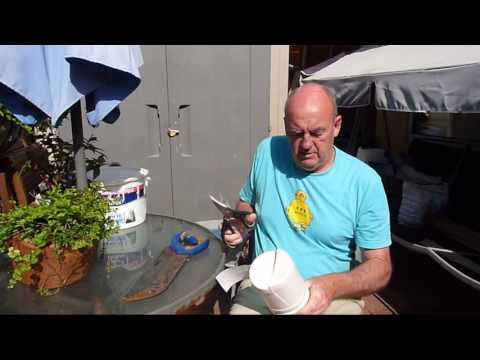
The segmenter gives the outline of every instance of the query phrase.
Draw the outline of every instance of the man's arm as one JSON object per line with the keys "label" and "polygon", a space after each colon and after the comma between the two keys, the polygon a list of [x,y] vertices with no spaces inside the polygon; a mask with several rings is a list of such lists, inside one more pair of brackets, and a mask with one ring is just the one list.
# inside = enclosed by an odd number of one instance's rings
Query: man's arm
{"label": "man's arm", "polygon": [[298,313],[302,314],[318,314],[324,311],[333,299],[340,298],[357,298],[374,293],[385,287],[389,282],[391,275],[391,265],[390,252],[388,247],[384,248],[371,250],[362,250],[364,261],[350,272],[342,273],[336,273],[315,277],[308,280],[307,283],[310,287],[310,299],[306,306]]}

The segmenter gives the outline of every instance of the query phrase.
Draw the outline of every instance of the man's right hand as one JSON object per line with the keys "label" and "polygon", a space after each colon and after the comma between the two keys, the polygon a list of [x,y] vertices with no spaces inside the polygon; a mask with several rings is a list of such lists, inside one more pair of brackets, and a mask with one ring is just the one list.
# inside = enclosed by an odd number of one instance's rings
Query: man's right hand
{"label": "man's right hand", "polygon": [[[223,239],[227,246],[233,248],[239,245],[243,242],[243,235],[245,228],[241,220],[237,219],[233,219],[228,221],[233,229],[233,233],[230,229],[225,230]],[[245,221],[249,226],[255,224],[256,220],[256,215],[257,214],[253,213],[245,216]]]}

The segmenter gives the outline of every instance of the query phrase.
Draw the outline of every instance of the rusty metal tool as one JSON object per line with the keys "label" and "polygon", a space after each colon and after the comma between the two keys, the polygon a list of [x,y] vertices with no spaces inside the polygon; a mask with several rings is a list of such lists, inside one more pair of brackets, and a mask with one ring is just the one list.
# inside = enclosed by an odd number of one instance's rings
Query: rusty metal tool
{"label": "rusty metal tool", "polygon": [[172,282],[189,258],[207,249],[209,245],[209,239],[205,239],[200,242],[197,237],[187,231],[183,231],[175,234],[172,238],[168,247],[164,249],[154,261],[152,266],[137,280],[133,286],[125,296],[121,299],[126,302],[132,302],[151,298],[160,294],[165,291]]}

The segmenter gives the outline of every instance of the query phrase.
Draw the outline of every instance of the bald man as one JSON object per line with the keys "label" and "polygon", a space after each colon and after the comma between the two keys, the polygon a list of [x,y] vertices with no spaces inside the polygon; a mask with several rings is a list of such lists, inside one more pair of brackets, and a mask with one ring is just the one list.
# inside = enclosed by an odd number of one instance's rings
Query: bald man
{"label": "bald man", "polygon": [[[299,88],[290,94],[285,105],[285,124],[286,136],[277,136],[265,139],[258,146],[249,175],[240,193],[237,209],[255,212],[245,220],[251,225],[255,224],[255,257],[266,251],[283,249],[290,255],[310,289],[310,299],[298,314],[361,314],[363,306],[362,296],[374,293],[387,285],[391,275],[391,263],[389,249],[391,242],[388,204],[380,177],[372,168],[334,146],[334,140],[340,132],[342,119],[337,113],[335,98],[329,89],[318,84],[310,83]],[[269,314],[269,310],[252,286],[248,279],[241,283],[230,314]],[[233,232],[228,229],[224,235],[224,242],[232,248],[242,243],[245,229],[239,221],[232,221]],[[357,266],[354,260],[356,247],[360,249],[363,261]]]}

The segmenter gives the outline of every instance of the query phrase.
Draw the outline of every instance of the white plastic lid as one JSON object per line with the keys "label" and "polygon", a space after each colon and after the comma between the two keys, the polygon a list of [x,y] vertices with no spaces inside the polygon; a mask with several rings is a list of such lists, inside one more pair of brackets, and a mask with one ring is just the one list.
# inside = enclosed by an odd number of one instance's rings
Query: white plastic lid
{"label": "white plastic lid", "polygon": [[[101,182],[106,186],[116,185],[120,185],[136,181],[144,181],[149,172],[147,169],[141,168],[133,168],[114,166],[102,166],[100,169],[100,175],[93,180]],[[90,180],[92,179],[93,175],[93,171],[89,171],[87,175]]]}

